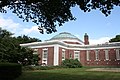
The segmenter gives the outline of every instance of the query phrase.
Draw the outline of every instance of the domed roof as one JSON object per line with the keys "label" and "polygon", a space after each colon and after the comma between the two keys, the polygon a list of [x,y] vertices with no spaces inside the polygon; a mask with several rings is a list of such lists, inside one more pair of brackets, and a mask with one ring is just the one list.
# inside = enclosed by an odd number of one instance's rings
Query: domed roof
{"label": "domed roof", "polygon": [[60,40],[63,39],[61,40],[66,39],[74,39],[79,41],[82,42],[82,41],[75,36],[70,33],[66,32],[61,32],[63,33],[58,33],[60,34],[56,35],[49,40]]}

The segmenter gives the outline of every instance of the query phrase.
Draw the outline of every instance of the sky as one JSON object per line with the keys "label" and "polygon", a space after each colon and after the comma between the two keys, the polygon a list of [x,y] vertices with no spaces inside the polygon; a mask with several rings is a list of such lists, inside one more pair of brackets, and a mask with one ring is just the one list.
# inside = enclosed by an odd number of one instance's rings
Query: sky
{"label": "sky", "polygon": [[72,8],[73,17],[74,15],[77,19],[75,21],[71,21],[67,22],[61,27],[57,26],[57,32],[50,34],[43,34],[39,33],[37,25],[31,22],[23,22],[21,18],[20,20],[17,15],[16,17],[16,14],[10,13],[12,12],[8,10],[8,13],[0,13],[0,27],[2,27],[2,29],[6,29],[11,32],[14,33],[14,37],[15,36],[28,35],[26,36],[37,38],[43,41],[46,40],[47,40],[58,34],[62,32],[68,32],[78,37],[79,39],[84,40],[84,35],[86,32],[89,36],[90,45],[91,44],[100,44],[108,42],[112,37],[113,39],[116,35],[120,35],[120,17],[120,9],[119,7],[115,7],[112,11],[112,13],[107,17],[98,10],[92,10],[92,11],[88,13],[88,12],[86,13],[82,11],[77,7]]}

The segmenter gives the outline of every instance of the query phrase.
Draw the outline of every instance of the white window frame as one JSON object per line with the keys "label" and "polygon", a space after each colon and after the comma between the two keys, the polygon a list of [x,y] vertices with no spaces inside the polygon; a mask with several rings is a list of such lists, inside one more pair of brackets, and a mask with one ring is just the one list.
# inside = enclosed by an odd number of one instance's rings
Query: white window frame
{"label": "white window frame", "polygon": [[62,49],[62,60],[65,60],[65,49]]}
{"label": "white window frame", "polygon": [[105,51],[105,59],[108,60],[109,60],[109,50],[105,49],[107,50],[103,50]]}
{"label": "white window frame", "polygon": [[[74,51],[74,59],[78,59],[80,62],[80,51]],[[77,52],[77,56],[76,58],[76,54]]]}
{"label": "white window frame", "polygon": [[116,59],[119,60],[120,60],[120,49],[116,49]]}
{"label": "white window frame", "polygon": [[95,59],[98,60],[99,60],[99,51],[97,50],[95,50]]}
{"label": "white window frame", "polygon": [[90,59],[89,50],[87,50],[86,53],[86,58],[88,62]]}
{"label": "white window frame", "polygon": [[[48,49],[46,47],[44,50],[43,48],[43,53],[42,58],[45,60],[47,60],[48,56]],[[45,51],[47,51],[46,56],[45,58]]]}

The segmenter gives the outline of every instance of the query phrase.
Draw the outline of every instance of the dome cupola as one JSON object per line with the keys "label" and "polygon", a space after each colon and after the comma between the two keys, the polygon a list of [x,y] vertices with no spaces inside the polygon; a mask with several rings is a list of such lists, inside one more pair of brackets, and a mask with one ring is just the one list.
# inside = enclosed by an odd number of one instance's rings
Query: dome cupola
{"label": "dome cupola", "polygon": [[66,32],[61,32],[63,33],[58,33],[60,34],[56,35],[49,40],[57,40],[67,42],[76,42],[82,44],[80,43],[84,43],[84,42],[75,36],[70,33]]}

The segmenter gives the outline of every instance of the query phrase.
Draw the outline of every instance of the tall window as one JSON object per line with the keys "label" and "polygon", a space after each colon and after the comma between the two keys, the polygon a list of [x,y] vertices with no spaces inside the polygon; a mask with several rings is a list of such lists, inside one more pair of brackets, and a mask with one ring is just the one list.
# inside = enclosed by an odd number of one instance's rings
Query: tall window
{"label": "tall window", "polygon": [[116,49],[116,59],[119,60],[120,60],[120,50],[118,49]]}
{"label": "tall window", "polygon": [[65,51],[66,50],[62,49],[62,60],[65,60]]}
{"label": "tall window", "polygon": [[79,55],[79,51],[75,51],[74,54],[74,59],[76,59],[80,60],[79,57],[80,59]]}
{"label": "tall window", "polygon": [[48,51],[49,50],[45,49],[43,51],[43,58],[46,59],[47,59],[48,55]]}
{"label": "tall window", "polygon": [[97,61],[99,58],[99,54],[98,50],[95,50],[95,57]]}
{"label": "tall window", "polygon": [[86,54],[87,61],[89,61],[89,51],[87,49]]}
{"label": "tall window", "polygon": [[108,50],[105,50],[105,59],[108,60],[109,60],[109,55]]}
{"label": "tall window", "polygon": [[71,60],[72,58],[72,54],[71,52],[69,56],[70,58]]}

